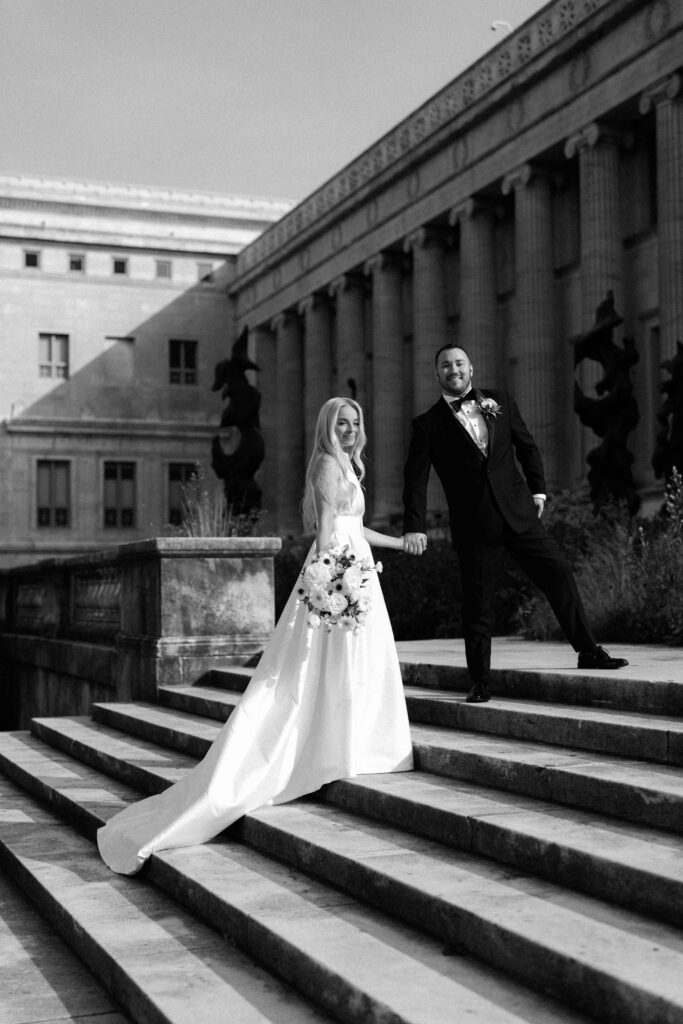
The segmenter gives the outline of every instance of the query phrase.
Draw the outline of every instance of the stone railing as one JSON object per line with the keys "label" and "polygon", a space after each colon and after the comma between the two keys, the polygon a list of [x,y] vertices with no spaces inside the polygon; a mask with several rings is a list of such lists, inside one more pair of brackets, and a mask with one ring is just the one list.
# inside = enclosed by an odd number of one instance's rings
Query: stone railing
{"label": "stone railing", "polygon": [[205,677],[214,669],[247,662],[263,648],[274,626],[273,559],[281,547],[279,538],[161,538],[123,545],[86,556],[49,560],[0,572],[0,728],[24,728],[35,715],[87,714],[93,700],[155,699],[158,685],[189,685]]}

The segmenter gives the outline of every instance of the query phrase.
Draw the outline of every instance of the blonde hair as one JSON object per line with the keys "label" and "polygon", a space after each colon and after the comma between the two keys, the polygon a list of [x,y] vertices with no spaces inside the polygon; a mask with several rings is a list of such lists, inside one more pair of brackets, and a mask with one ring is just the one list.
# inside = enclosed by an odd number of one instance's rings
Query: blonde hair
{"label": "blonde hair", "polygon": [[[353,486],[346,477],[346,454],[342,448],[336,435],[335,430],[341,409],[345,406],[352,407],[359,419],[359,428],[355,444],[348,456],[359,480],[363,479],[365,472],[362,456],[366,441],[362,408],[355,400],[344,397],[333,397],[326,401],[320,409],[316,423],[313,449],[307,468],[302,506],[303,523],[305,532],[313,532],[317,526],[317,514],[315,500],[316,489],[331,504],[336,506],[353,499]],[[324,465],[330,459],[334,460],[333,466],[338,471],[330,475]]]}

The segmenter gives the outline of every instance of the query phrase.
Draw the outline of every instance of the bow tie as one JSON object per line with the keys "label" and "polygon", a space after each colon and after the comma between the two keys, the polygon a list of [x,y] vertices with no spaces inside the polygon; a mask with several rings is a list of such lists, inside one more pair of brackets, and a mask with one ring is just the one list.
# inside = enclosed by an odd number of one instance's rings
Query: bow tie
{"label": "bow tie", "polygon": [[464,403],[472,402],[476,402],[476,396],[474,390],[470,390],[466,395],[449,401],[451,408],[456,412],[460,411],[461,408]]}

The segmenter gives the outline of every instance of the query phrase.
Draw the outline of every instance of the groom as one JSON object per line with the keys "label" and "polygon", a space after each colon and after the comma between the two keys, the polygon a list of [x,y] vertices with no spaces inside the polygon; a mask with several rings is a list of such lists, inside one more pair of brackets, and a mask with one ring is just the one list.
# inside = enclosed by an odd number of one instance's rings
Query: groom
{"label": "groom", "polygon": [[578,653],[578,668],[617,669],[629,664],[625,659],[613,658],[595,642],[570,568],[539,520],[544,510],[546,487],[540,453],[513,399],[506,391],[476,390],[472,387],[473,366],[466,352],[460,347],[445,346],[436,353],[435,369],[442,396],[430,409],[413,420],[411,441],[404,472],[405,548],[412,554],[421,555],[427,546],[426,527],[427,485],[432,464],[441,482],[448,503],[452,541],[460,560],[463,594],[462,613],[467,664],[472,686],[465,700],[476,703],[490,700],[490,662],[494,591],[503,548],[507,549],[519,565],[546,596],[568,640]]}

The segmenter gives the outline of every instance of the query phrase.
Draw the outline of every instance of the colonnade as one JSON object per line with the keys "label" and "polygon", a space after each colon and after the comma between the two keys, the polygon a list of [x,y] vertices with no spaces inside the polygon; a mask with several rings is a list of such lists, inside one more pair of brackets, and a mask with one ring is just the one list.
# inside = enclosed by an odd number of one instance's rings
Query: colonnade
{"label": "colonnade", "polygon": [[[342,275],[256,328],[257,360],[274,341],[276,383],[261,381],[262,391],[275,406],[264,419],[271,424],[267,458],[275,471],[278,528],[287,534],[300,532],[299,508],[306,454],[311,449],[315,417],[322,402],[332,394],[355,394],[367,412],[371,460],[371,519],[378,524],[400,513],[403,464],[408,421],[439,397],[432,370],[434,352],[449,340],[473,351],[478,384],[505,387],[513,376],[515,396],[543,454],[551,488],[573,485],[568,468],[581,469],[581,456],[566,450],[568,437],[579,433],[565,422],[571,416],[571,351],[559,324],[553,212],[554,189],[561,187],[562,166],[540,156],[515,167],[484,194],[473,195]],[[624,309],[624,243],[622,223],[622,149],[630,143],[628,131],[605,122],[595,122],[565,140],[564,158],[578,161],[580,330],[592,325],[596,308],[611,288],[618,310]],[[667,354],[683,336],[683,110],[680,75],[676,74],[646,90],[640,99],[640,113],[654,112],[656,135],[657,197],[658,301],[662,351]],[[511,298],[513,330],[500,339],[500,297],[496,275],[497,220],[501,203],[511,204],[514,221],[514,290]],[[448,272],[447,251],[457,248],[457,274]],[[435,490],[430,500],[436,512],[442,501]]]}

